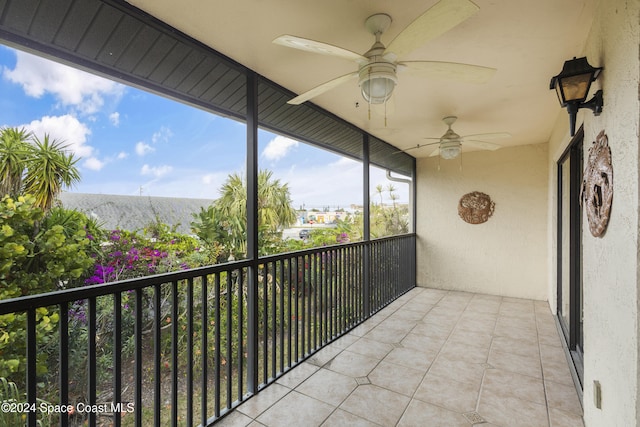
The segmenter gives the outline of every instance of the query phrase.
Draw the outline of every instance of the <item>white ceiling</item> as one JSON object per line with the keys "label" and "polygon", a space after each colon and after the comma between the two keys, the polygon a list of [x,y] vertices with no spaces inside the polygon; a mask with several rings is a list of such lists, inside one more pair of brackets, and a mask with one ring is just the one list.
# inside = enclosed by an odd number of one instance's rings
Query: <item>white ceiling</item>
{"label": "white ceiling", "polygon": [[[447,80],[436,80],[399,72],[399,82],[390,101],[386,128],[383,114],[374,109],[369,120],[368,108],[354,80],[329,91],[310,101],[402,149],[425,143],[424,137],[440,137],[447,129],[441,120],[444,116],[455,115],[459,117],[453,128],[460,135],[508,131],[513,137],[494,141],[504,146],[541,143],[547,141],[560,108],[555,93],[548,88],[551,77],[559,73],[565,60],[582,54],[584,43],[592,23],[596,0],[474,0],[481,10],[469,19],[401,59],[459,62],[496,68],[497,72],[488,83],[479,85]],[[375,40],[364,27],[365,18],[376,13],[388,13],[393,21],[381,41],[388,44],[404,27],[435,4],[438,0],[180,0],[129,0],[132,4],[207,45],[298,94],[334,78],[357,70],[357,64],[341,59],[297,50],[273,44],[271,40],[285,33],[332,44],[360,53],[366,52]],[[410,151],[416,157],[428,156],[430,148]],[[601,65],[590,59],[592,66]]]}

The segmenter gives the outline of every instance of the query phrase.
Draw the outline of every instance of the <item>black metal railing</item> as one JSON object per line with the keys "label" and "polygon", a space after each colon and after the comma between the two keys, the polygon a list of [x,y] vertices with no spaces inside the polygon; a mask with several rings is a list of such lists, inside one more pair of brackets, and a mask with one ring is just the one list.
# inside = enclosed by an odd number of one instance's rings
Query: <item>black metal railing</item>
{"label": "black metal railing", "polygon": [[[51,423],[63,426],[80,424],[99,425],[106,421],[113,425],[210,425],[325,345],[336,339],[415,286],[415,235],[411,234],[361,242],[331,246],[153,276],[0,301],[0,315],[23,316],[26,333],[26,352],[25,406],[21,406],[29,426]],[[43,385],[43,378],[50,377],[57,370],[57,381]],[[44,317],[56,327],[42,328]]]}

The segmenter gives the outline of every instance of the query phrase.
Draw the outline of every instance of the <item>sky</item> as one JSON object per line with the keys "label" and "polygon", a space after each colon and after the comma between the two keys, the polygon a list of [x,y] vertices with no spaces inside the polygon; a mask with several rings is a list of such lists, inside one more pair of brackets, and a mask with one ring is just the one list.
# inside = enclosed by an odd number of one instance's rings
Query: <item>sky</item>
{"label": "sky", "polygon": [[[45,135],[64,142],[76,158],[82,181],[66,191],[84,193],[217,199],[222,185],[230,174],[246,171],[246,129],[244,123],[229,119],[27,53],[0,45],[0,128],[11,127],[25,128],[42,139]],[[362,203],[362,167],[361,163],[286,137],[259,130],[259,168],[273,170],[274,177],[289,186],[294,207],[319,208],[324,207],[339,208]],[[378,184],[386,188],[392,183],[401,202],[408,202],[408,185],[388,182],[384,171],[372,167],[370,180],[373,194]]]}

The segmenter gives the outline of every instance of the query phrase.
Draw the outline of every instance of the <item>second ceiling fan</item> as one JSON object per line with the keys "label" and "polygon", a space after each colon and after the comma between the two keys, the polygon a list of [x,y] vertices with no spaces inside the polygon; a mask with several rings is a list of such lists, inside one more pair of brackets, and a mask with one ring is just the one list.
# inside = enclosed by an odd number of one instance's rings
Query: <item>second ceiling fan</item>
{"label": "second ceiling fan", "polygon": [[437,142],[424,144],[420,144],[398,152],[405,152],[430,146],[438,145],[429,155],[430,158],[438,155],[445,159],[451,159],[455,158],[461,153],[462,145],[485,150],[497,150],[503,146],[491,142],[483,141],[489,139],[508,138],[512,135],[506,132],[486,133],[461,136],[452,130],[452,126],[457,120],[457,116],[448,116],[441,119],[448,127],[447,131],[440,137],[428,137],[424,139],[437,140]]}
{"label": "second ceiling fan", "polygon": [[469,0],[441,0],[417,18],[396,36],[386,48],[380,39],[391,23],[391,17],[386,14],[375,14],[365,20],[365,27],[376,39],[371,48],[362,55],[346,49],[325,43],[290,35],[282,35],[272,41],[277,44],[297,49],[342,58],[358,63],[358,70],[348,74],[335,78],[315,87],[288,101],[289,104],[298,105],[342,84],[357,79],[364,99],[370,104],[381,104],[387,101],[398,83],[397,72],[399,68],[406,67],[421,73],[427,77],[455,79],[472,83],[483,83],[489,80],[495,72],[494,68],[459,63],[432,61],[398,61],[404,56],[434,38],[448,31],[477,13],[480,8]]}

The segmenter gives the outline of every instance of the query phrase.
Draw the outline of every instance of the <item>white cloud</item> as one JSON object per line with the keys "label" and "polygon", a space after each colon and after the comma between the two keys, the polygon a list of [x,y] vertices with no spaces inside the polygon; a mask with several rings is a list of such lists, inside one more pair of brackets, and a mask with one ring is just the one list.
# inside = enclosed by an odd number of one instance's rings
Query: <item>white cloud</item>
{"label": "white cloud", "polygon": [[156,132],[152,135],[152,142],[153,144],[157,144],[159,142],[168,142],[169,140],[173,135],[173,134],[169,128],[162,126],[160,130]]}
{"label": "white cloud", "polygon": [[216,174],[206,174],[201,178],[201,182],[206,185],[211,185],[216,179]]}
{"label": "white cloud", "polygon": [[361,174],[362,167],[362,163],[358,161],[346,157],[342,157],[328,165],[331,168],[335,168],[339,169],[346,168],[352,170],[358,170]]}
{"label": "white cloud", "polygon": [[119,152],[117,155],[117,159],[122,160],[127,158],[128,157],[128,153],[124,152]]}
{"label": "white cloud", "polygon": [[141,182],[129,179],[107,182],[98,182],[86,185],[82,188],[82,192],[92,193],[121,194],[139,195],[142,191],[142,195],[149,196],[191,198],[197,198],[213,200],[220,196],[219,189],[234,170],[222,170],[214,172],[190,168],[171,167],[171,175],[158,178],[150,172],[153,168],[147,164],[147,181]]}
{"label": "white cloud", "polygon": [[50,138],[62,141],[67,145],[67,150],[73,153],[77,156],[85,158],[89,157],[93,154],[94,148],[86,144],[87,138],[92,132],[89,128],[75,117],[67,114],[62,116],[46,116],[39,120],[35,120],[28,124],[21,126],[33,132],[38,138],[43,139],[45,134],[48,134]]}
{"label": "white cloud", "polygon": [[94,157],[88,157],[83,164],[84,167],[91,170],[97,171],[101,170],[104,166],[105,164],[106,163]]}
{"label": "white cloud", "polygon": [[189,168],[177,168],[172,168],[172,173],[170,177],[166,177],[160,180],[156,178],[149,182],[143,184],[146,194],[158,196],[214,199],[220,197],[220,189],[231,173],[238,172],[233,170],[220,170],[213,172]]}
{"label": "white cloud", "polygon": [[46,93],[50,93],[64,106],[77,108],[81,114],[94,114],[103,106],[107,97],[119,98],[124,91],[124,85],[51,61],[20,51],[15,51],[17,58],[16,65],[13,70],[7,68],[3,68],[3,74],[6,79],[22,86],[26,94],[32,97],[39,98]]}
{"label": "white cloud", "polygon": [[144,164],[141,170],[141,175],[150,175],[159,178],[171,172],[173,169],[171,166],[165,165],[154,167],[152,167],[147,164]]}
{"label": "white cloud", "polygon": [[136,144],[135,149],[136,153],[140,156],[143,156],[152,152],[155,151],[155,148],[141,141]]}
{"label": "white cloud", "polygon": [[[293,206],[297,208],[304,204],[307,208],[319,208],[326,206],[347,208],[352,204],[363,204],[363,167],[361,162],[342,157],[332,162],[303,167],[292,165],[286,170],[274,170],[275,177],[289,184]],[[407,203],[408,199],[409,186],[406,184],[391,182],[386,179],[385,171],[372,166],[370,173],[371,196],[375,197],[372,201],[379,202],[379,198],[375,194],[375,188],[379,183],[385,189],[385,203],[388,202],[386,190],[390,182],[396,188],[400,203]]]}
{"label": "white cloud", "polygon": [[219,190],[228,178],[231,172],[223,171],[218,172],[210,173],[205,174],[200,177],[200,181],[203,187],[207,187],[215,189],[216,193]]}
{"label": "white cloud", "polygon": [[109,115],[109,119],[113,126],[118,127],[120,123],[120,115],[118,112],[114,112]]}
{"label": "white cloud", "polygon": [[269,142],[263,151],[262,154],[266,159],[275,161],[280,159],[286,156],[291,149],[298,146],[300,142],[281,136],[277,136]]}

